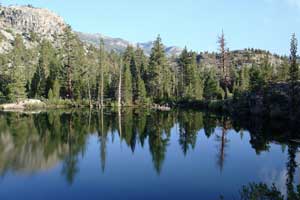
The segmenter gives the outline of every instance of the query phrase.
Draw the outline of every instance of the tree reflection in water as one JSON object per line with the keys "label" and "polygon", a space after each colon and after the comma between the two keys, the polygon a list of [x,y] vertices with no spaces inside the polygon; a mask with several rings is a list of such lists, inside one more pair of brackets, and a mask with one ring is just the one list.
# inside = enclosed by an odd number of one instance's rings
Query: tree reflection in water
{"label": "tree reflection in water", "polygon": [[296,144],[289,143],[290,139],[295,137],[296,133],[286,126],[285,122],[274,122],[275,126],[271,123],[264,123],[259,119],[234,120],[228,117],[190,110],[186,111],[177,110],[166,112],[128,109],[113,111],[100,109],[102,110],[90,110],[50,111],[37,114],[15,113],[0,113],[0,172],[3,176],[9,171],[21,173],[31,173],[52,168],[62,162],[62,174],[69,183],[73,183],[80,169],[79,166],[80,158],[85,156],[87,145],[87,140],[90,135],[97,135],[99,140],[100,160],[99,168],[105,173],[106,160],[108,156],[107,145],[109,137],[113,140],[117,136],[134,154],[138,143],[143,148],[148,143],[154,169],[158,174],[162,173],[164,162],[170,141],[172,128],[177,128],[178,138],[178,143],[184,156],[196,147],[197,139],[200,133],[204,133],[207,138],[214,136],[217,143],[217,156],[216,161],[221,172],[226,164],[226,147],[231,144],[226,135],[231,130],[240,131],[242,138],[242,129],[251,132],[250,144],[257,154],[268,150],[271,143],[275,142],[287,145],[289,158],[287,162],[287,177],[286,182],[288,199],[296,199],[298,194],[295,190],[294,182],[294,176],[297,165],[295,158],[298,148]]}

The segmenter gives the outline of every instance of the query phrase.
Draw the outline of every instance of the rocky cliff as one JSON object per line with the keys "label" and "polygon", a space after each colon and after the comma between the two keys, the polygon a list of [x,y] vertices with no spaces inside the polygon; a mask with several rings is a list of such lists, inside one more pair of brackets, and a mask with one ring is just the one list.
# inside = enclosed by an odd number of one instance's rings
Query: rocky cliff
{"label": "rocky cliff", "polygon": [[61,17],[46,9],[36,8],[31,7],[27,6],[12,6],[6,7],[0,6],[0,53],[9,51],[12,47],[12,43],[16,35],[18,34],[22,35],[25,44],[27,48],[35,47],[37,45],[35,40],[38,38],[43,39],[47,39],[56,44],[60,42],[54,39],[59,35],[62,34],[64,29],[66,25],[64,21]]}
{"label": "rocky cliff", "polygon": [[2,28],[7,29],[12,29],[18,32],[26,35],[32,32],[36,33],[40,36],[49,39],[53,39],[54,36],[62,33],[65,26],[64,20],[59,16],[46,9],[39,9],[31,7],[25,6],[13,6],[9,7],[0,7],[0,24]]}

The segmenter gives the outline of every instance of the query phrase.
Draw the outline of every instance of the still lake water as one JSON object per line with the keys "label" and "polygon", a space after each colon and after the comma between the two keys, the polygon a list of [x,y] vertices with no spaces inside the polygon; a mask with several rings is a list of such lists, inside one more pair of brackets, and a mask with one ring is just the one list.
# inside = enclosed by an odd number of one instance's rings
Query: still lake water
{"label": "still lake water", "polygon": [[283,194],[287,194],[291,188],[299,184],[300,177],[298,168],[295,164],[299,163],[298,146],[289,142],[283,135],[288,134],[276,124],[275,128],[256,121],[241,122],[224,117],[195,111],[179,111],[165,112],[126,110],[121,113],[108,111],[55,111],[35,113],[0,113],[0,199],[65,199],[196,199],[219,200],[221,195],[226,199],[238,199],[241,187],[252,182],[262,182],[270,185],[274,184]]}

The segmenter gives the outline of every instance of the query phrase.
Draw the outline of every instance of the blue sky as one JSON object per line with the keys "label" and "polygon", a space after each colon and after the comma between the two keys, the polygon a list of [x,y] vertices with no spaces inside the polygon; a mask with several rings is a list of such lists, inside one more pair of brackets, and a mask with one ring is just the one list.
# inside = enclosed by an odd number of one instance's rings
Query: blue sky
{"label": "blue sky", "polygon": [[223,28],[230,49],[239,49],[250,47],[266,49],[281,54],[289,54],[289,38],[294,31],[300,39],[300,0],[191,0],[26,0],[0,0],[5,5],[16,4],[20,5],[27,4],[31,4],[35,6],[47,8],[61,15],[74,29],[78,31],[94,33],[98,32],[109,36],[122,38],[134,42],[146,42],[154,39],[159,33],[166,45],[186,46],[190,49],[198,51],[216,51],[217,47],[216,40]]}

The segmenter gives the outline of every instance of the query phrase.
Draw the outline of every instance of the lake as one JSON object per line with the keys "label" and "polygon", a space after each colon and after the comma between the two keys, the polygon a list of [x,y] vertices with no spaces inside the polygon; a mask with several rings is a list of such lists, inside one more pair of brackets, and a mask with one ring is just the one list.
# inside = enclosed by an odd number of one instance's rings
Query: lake
{"label": "lake", "polygon": [[291,142],[295,134],[284,122],[263,122],[259,119],[232,119],[225,116],[189,110],[177,110],[166,112],[127,109],[121,112],[88,110],[66,110],[29,113],[0,113],[0,199],[8,200],[13,199],[112,199],[205,199],[209,200],[228,199],[238,199],[242,186],[252,183],[265,183],[270,186],[274,183],[277,188],[286,196],[294,190],[300,179],[297,165],[299,161],[298,144]]}

